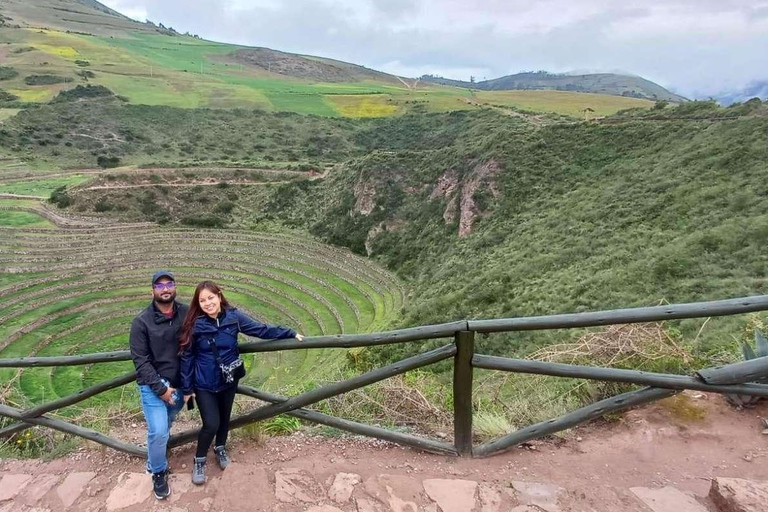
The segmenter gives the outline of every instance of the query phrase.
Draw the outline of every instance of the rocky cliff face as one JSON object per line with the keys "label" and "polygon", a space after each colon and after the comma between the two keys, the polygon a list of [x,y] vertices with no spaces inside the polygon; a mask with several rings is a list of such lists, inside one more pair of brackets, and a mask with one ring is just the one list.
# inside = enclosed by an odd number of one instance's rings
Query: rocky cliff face
{"label": "rocky cliff face", "polygon": [[444,221],[448,224],[454,223],[458,214],[459,220],[458,236],[465,236],[471,233],[477,219],[488,214],[487,205],[479,204],[478,197],[483,194],[489,194],[496,199],[499,195],[495,179],[501,168],[496,161],[491,160],[484,163],[476,165],[469,174],[461,180],[455,170],[449,170],[440,177],[430,196],[430,200],[441,198],[447,199],[448,203],[443,215]]}

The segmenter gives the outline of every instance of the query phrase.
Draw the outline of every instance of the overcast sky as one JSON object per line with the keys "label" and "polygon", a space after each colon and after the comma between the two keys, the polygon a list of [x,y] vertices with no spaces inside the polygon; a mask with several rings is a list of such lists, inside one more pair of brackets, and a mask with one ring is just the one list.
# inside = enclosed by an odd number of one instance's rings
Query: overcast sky
{"label": "overcast sky", "polygon": [[688,97],[705,97],[744,87],[756,81],[768,79],[768,0],[543,0],[113,0],[101,0],[104,4],[142,22],[147,19],[216,41],[267,47],[278,50],[329,57],[412,78],[427,73],[466,80],[472,75],[480,81],[526,70],[569,71],[622,71],[640,75]]}

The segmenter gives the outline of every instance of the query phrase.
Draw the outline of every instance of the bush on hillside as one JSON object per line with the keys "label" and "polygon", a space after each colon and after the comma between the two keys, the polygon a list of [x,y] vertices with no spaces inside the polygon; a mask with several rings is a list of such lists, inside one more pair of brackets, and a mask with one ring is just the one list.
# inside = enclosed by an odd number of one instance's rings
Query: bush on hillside
{"label": "bush on hillside", "polygon": [[53,85],[63,83],[68,83],[73,81],[73,79],[69,77],[65,77],[54,75],[30,75],[24,78],[24,83],[31,86],[40,85]]}
{"label": "bush on hillside", "polygon": [[67,90],[61,92],[54,98],[53,102],[58,103],[72,101],[76,101],[81,99],[85,99],[114,96],[113,95],[112,91],[105,87],[100,85],[85,85],[87,86],[78,85],[77,87]]}
{"label": "bush on hillside", "polygon": [[71,205],[73,202],[72,198],[69,195],[66,190],[66,186],[62,186],[55,189],[51,194],[49,200],[50,203],[54,204],[60,208],[65,208]]}
{"label": "bush on hillside", "polygon": [[102,155],[97,158],[97,165],[102,168],[106,169],[107,168],[111,168],[118,167],[120,163],[120,158],[115,156],[106,156]]}
{"label": "bush on hillside", "polygon": [[186,216],[181,219],[182,224],[193,227],[212,228],[223,228],[226,224],[225,219],[215,215],[210,215],[203,214],[199,215],[194,215]]}
{"label": "bush on hillside", "polygon": [[0,80],[8,80],[14,78],[18,76],[18,72],[12,67],[8,67],[0,66]]}
{"label": "bush on hillside", "polygon": [[18,100],[18,97],[6,91],[0,90],[0,103],[8,102],[12,102]]}

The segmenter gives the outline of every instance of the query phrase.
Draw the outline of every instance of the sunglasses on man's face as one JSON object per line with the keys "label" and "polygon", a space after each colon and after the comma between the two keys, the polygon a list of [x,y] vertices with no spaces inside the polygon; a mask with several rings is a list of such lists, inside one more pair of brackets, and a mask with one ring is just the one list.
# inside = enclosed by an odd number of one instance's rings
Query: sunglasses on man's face
{"label": "sunglasses on man's face", "polygon": [[159,291],[162,290],[171,290],[175,288],[175,283],[171,281],[172,282],[162,283],[155,283],[153,286],[154,289]]}

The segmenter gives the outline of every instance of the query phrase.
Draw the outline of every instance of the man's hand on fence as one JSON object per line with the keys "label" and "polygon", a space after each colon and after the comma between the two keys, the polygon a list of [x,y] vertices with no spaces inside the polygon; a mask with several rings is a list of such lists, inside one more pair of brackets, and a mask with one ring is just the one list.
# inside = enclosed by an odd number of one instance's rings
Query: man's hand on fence
{"label": "man's hand on fence", "polygon": [[175,401],[174,396],[176,389],[172,387],[169,386],[164,394],[160,396],[161,399],[170,405],[175,405]]}

